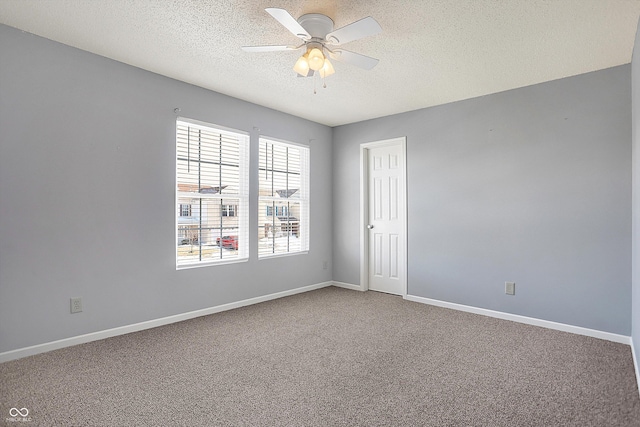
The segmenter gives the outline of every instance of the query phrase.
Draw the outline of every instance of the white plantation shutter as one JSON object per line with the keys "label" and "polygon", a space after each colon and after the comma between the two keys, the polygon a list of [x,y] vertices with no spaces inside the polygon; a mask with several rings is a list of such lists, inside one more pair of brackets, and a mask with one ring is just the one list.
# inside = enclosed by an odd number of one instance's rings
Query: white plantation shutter
{"label": "white plantation shutter", "polygon": [[[249,181],[248,172],[249,150],[249,137],[243,133],[213,127],[198,122],[181,119],[176,122],[176,170],[177,218],[176,222],[177,242],[177,266],[191,266],[247,259],[249,251],[248,220],[248,205]],[[231,210],[234,214],[228,215]]]}
{"label": "white plantation shutter", "polygon": [[262,138],[259,139],[259,184],[258,223],[259,257],[305,252],[309,250],[309,147]]}

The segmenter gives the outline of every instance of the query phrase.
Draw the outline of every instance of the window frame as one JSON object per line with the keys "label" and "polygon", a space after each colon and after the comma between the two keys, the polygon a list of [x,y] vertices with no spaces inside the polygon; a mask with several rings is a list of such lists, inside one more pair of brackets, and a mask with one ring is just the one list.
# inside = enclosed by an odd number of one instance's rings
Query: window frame
{"label": "window frame", "polygon": [[[249,181],[250,167],[250,133],[183,117],[177,117],[174,137],[175,161],[174,165],[175,181],[175,197],[174,204],[178,209],[173,210],[176,214],[174,232],[176,270],[195,268],[244,262],[248,261],[250,256],[250,233],[249,214],[250,185]],[[206,183],[200,187],[200,191],[196,193],[192,191],[180,191],[180,184],[185,185],[185,182],[179,182],[179,131],[182,126],[198,128],[210,133],[219,134],[221,138],[228,135],[237,140],[238,160],[238,193],[222,193],[224,187],[220,186],[218,192],[201,191],[207,188]],[[230,217],[237,221],[237,236],[238,246],[237,257],[225,257],[220,251],[220,258],[202,258],[202,244],[198,243],[200,259],[189,261],[179,258],[180,244],[180,236],[190,231],[178,222],[181,215],[185,197],[189,198],[190,212],[194,216],[193,200],[200,200],[196,204],[202,207],[206,201],[208,209],[215,209],[216,205],[220,207],[220,213],[212,218],[216,219],[220,218],[219,238],[221,251],[223,250],[221,240],[226,233],[222,222],[227,216],[222,216],[222,206],[233,206],[234,215]],[[199,237],[205,229],[201,220],[197,229]],[[210,234],[215,235],[216,229],[206,227]],[[197,207],[197,215],[204,215]]]}
{"label": "window frame", "polygon": [[[258,189],[257,202],[258,222],[257,226],[258,250],[258,260],[263,260],[273,258],[308,254],[310,247],[310,214],[311,198],[310,194],[311,180],[311,147],[303,144],[279,139],[259,134],[258,143]],[[267,172],[261,169],[262,155],[262,146],[267,142],[278,146],[295,148],[300,150],[300,190],[299,197],[293,198],[283,198],[272,196],[265,196],[260,194],[261,174]],[[290,216],[291,207],[288,203],[284,206],[278,206],[274,203],[263,205],[265,201],[293,202],[299,203],[300,213],[297,223],[286,223],[287,232],[291,234],[295,229],[302,240],[300,250],[272,253],[261,253],[260,246],[266,228],[259,223],[264,208],[264,218],[276,218],[280,214]],[[272,215],[266,215],[270,211]]]}

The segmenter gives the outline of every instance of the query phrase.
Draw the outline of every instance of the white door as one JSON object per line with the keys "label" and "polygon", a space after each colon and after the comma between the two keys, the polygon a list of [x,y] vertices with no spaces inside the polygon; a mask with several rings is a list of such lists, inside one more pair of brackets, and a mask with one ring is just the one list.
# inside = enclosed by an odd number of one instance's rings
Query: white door
{"label": "white door", "polygon": [[368,241],[368,289],[400,295],[406,294],[406,236],[405,213],[406,207],[404,149],[402,140],[395,143],[378,146],[374,145],[367,149],[368,215],[367,227]]}

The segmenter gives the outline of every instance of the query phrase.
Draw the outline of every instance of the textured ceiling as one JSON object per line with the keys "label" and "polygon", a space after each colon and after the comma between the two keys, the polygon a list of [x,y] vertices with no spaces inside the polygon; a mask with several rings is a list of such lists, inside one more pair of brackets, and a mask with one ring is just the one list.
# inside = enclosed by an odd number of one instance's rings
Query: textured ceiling
{"label": "textured ceiling", "polygon": [[[640,11],[640,0],[347,0],[49,0],[0,0],[0,22],[53,40],[186,82],[331,126],[349,123],[474,97],[629,63]],[[246,53],[239,48],[244,45],[297,44],[298,40],[263,10],[267,7],[285,8],[296,18],[305,13],[317,12],[330,16],[338,28],[366,16],[373,16],[384,29],[381,34],[346,44],[344,48],[380,59],[378,66],[370,71],[335,62],[336,74],[326,79],[326,90],[319,85],[314,96],[314,78],[297,78],[291,70],[300,52]]]}

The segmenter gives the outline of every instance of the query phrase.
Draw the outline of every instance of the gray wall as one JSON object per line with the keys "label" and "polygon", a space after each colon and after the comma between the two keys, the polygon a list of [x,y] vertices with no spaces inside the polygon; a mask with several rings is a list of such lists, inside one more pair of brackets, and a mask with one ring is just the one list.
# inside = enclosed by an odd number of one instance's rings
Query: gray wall
{"label": "gray wall", "polygon": [[636,356],[640,357],[640,32],[637,32],[634,47],[632,62],[632,113],[633,177],[633,206],[632,210],[633,222],[633,232],[632,236],[633,248],[633,258],[632,263],[633,277],[632,300],[632,338]]}
{"label": "gray wall", "polygon": [[[331,193],[332,132],[331,128],[182,83],[0,25],[0,238],[0,352],[223,304],[331,280],[331,268],[323,270],[323,260],[331,261],[332,198]],[[174,193],[175,181],[175,107],[182,108],[181,116],[251,132],[252,154],[252,189],[250,225],[257,230],[257,130],[270,137],[304,143],[311,146],[311,237],[309,254],[258,261],[256,238],[252,238],[251,259],[248,263],[175,271]],[[84,313],[69,315],[69,297],[82,296]]]}
{"label": "gray wall", "polygon": [[[333,157],[334,185],[334,280],[359,284],[359,201],[357,197],[359,186],[359,147],[361,143],[403,136],[407,136],[408,178],[408,291],[414,295],[626,335],[631,334],[631,65],[623,66],[473,99],[335,128]],[[504,281],[516,281],[516,296],[504,295]]]}

